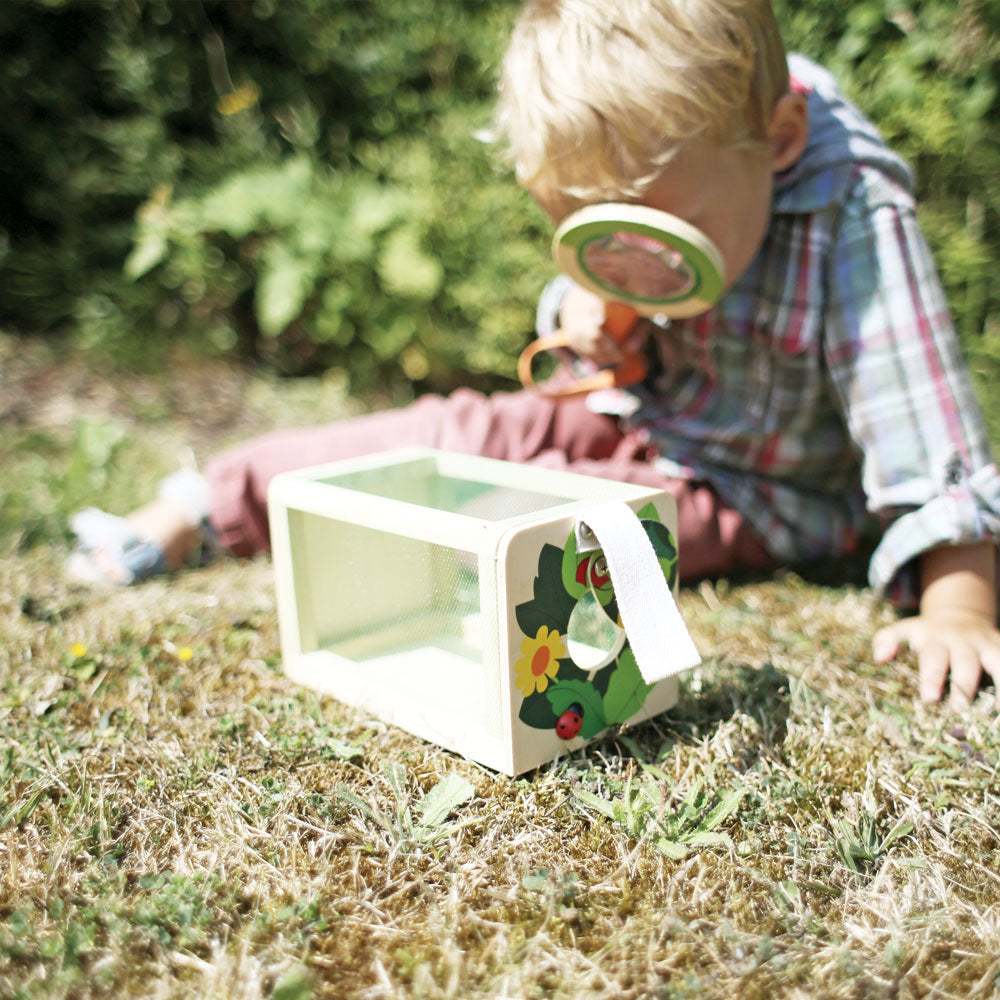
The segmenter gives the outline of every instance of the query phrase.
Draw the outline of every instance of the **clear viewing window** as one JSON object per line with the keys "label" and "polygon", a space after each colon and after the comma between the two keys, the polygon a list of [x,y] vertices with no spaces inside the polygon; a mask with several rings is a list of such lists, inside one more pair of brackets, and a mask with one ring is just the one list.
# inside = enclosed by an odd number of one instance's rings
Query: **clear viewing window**
{"label": "clear viewing window", "polygon": [[547,509],[567,503],[570,498],[498,485],[486,481],[443,474],[433,459],[402,463],[397,465],[356,471],[320,480],[328,484],[448,512],[462,514],[484,520],[495,521]]}
{"label": "clear viewing window", "polygon": [[353,663],[366,674],[366,682],[391,692],[391,697],[426,704],[428,715],[458,711],[480,719],[492,729],[499,699],[497,678],[484,677],[484,647],[497,642],[495,634],[486,635],[480,599],[479,565],[474,553],[303,512],[292,511],[290,519],[295,566],[300,631],[305,651],[327,650]]}

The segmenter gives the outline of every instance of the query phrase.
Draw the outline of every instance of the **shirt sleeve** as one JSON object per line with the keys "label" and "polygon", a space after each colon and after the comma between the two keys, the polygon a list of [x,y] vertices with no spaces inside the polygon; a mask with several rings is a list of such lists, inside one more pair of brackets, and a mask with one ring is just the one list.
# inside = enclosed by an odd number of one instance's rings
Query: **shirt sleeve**
{"label": "shirt sleeve", "polygon": [[908,194],[886,179],[862,178],[847,204],[829,262],[825,356],[834,388],[862,462],[862,484],[870,510],[880,518],[885,532],[870,562],[869,579],[874,589],[908,605],[918,597],[915,557],[940,544],[958,544],[1000,537],[1000,474],[991,455],[986,430],[934,265]]}
{"label": "shirt sleeve", "polygon": [[572,284],[572,280],[565,274],[559,274],[549,281],[544,287],[539,299],[536,311],[536,336],[541,337],[551,336],[559,327],[559,315],[564,297]]}

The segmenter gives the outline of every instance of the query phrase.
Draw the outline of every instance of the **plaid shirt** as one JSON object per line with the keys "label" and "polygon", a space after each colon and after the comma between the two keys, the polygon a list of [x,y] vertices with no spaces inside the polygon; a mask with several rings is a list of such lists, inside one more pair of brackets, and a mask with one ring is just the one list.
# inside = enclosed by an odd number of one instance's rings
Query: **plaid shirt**
{"label": "plaid shirt", "polygon": [[[936,272],[916,219],[910,172],[885,146],[874,127],[846,102],[828,73],[800,56],[790,57],[793,85],[808,96],[811,139],[800,161],[776,179],[771,224],[763,246],[751,266],[714,309],[692,319],[670,322],[654,338],[655,368],[644,384],[614,398],[594,394],[594,407],[624,414],[651,434],[664,474],[707,481],[745,519],[776,558],[792,562],[850,553],[870,513],[879,517],[885,531],[869,565],[872,587],[910,604],[917,594],[913,559],[932,546],[1000,537],[1000,479]],[[565,289],[558,278],[540,303],[540,327],[550,326],[553,302]]]}

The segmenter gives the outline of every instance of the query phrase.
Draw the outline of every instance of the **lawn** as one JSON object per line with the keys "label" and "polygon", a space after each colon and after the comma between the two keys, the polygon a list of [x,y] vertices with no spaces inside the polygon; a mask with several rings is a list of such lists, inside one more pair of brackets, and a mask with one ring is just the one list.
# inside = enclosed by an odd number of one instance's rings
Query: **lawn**
{"label": "lawn", "polygon": [[113,594],[74,588],[63,577],[68,512],[92,502],[120,512],[149,494],[188,444],[199,457],[255,431],[357,411],[336,379],[286,382],[206,364],[157,377],[107,377],[40,344],[0,338],[0,989],[0,996],[21,998],[575,998],[988,998],[1000,996],[1000,725],[990,688],[963,717],[917,703],[914,664],[873,667],[867,637],[894,612],[856,583],[856,569],[759,581],[718,580],[681,591],[681,605],[705,663],[685,676],[676,709],[516,780],[497,775],[286,680],[281,669],[269,560],[223,561]]}

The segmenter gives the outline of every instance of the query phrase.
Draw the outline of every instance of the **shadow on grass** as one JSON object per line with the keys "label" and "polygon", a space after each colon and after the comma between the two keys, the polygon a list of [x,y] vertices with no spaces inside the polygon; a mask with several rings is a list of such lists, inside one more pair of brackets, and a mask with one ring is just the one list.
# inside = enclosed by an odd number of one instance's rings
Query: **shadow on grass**
{"label": "shadow on grass", "polygon": [[804,583],[825,587],[835,587],[852,586],[863,588],[868,587],[868,575],[870,560],[881,538],[881,534],[875,525],[866,525],[862,532],[855,551],[844,556],[819,559],[789,567]]}
{"label": "shadow on grass", "polygon": [[[864,588],[868,586],[868,575],[870,560],[881,538],[877,529],[866,525],[861,534],[854,552],[840,556],[814,559],[809,561],[789,563],[770,570],[733,570],[722,578],[710,578],[711,584],[717,584],[722,580],[728,589],[744,586],[779,581],[791,573],[804,583],[821,587],[852,587]],[[699,586],[699,579],[685,581],[682,586]]]}
{"label": "shadow on grass", "polygon": [[678,703],[669,711],[591,745],[592,752],[621,757],[634,756],[648,762],[662,760],[676,745],[708,738],[727,722],[741,716],[749,718],[760,727],[748,749],[750,758],[743,762],[749,767],[762,750],[780,747],[785,739],[790,708],[788,677],[769,663],[761,667],[742,665],[724,665],[681,679]]}

